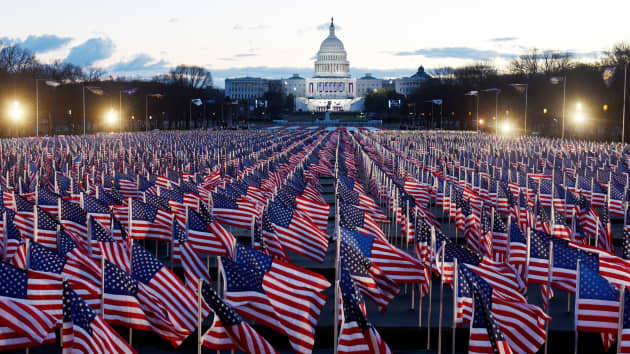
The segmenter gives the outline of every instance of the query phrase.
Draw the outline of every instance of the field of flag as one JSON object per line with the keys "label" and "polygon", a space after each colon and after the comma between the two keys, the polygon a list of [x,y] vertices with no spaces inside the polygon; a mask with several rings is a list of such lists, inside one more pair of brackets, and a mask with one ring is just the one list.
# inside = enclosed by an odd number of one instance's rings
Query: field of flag
{"label": "field of flag", "polygon": [[237,351],[251,353],[297,352],[374,353],[429,350],[443,353],[630,352],[630,230],[629,213],[630,148],[620,144],[537,138],[512,138],[467,132],[378,130],[341,128],[170,132],[8,139],[0,141],[0,188],[2,192],[0,248],[0,351],[34,348],[47,352],[100,353]]}

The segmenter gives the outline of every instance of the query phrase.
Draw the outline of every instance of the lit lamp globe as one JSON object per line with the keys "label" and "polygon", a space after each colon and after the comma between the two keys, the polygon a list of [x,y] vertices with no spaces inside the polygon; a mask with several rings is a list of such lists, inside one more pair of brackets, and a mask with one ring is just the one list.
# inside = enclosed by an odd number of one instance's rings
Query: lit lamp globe
{"label": "lit lamp globe", "polygon": [[21,121],[24,114],[24,113],[18,101],[14,101],[9,110],[9,117],[16,123]]}
{"label": "lit lamp globe", "polygon": [[108,111],[105,117],[106,123],[113,126],[117,121],[117,116],[116,112],[112,109]]}

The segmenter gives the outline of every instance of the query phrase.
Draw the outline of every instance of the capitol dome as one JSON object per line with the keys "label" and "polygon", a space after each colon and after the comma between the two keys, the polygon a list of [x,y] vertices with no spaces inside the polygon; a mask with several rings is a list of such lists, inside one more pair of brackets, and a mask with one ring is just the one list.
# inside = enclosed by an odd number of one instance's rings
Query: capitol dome
{"label": "capitol dome", "polygon": [[350,77],[349,70],[349,64],[346,52],[342,42],[336,37],[333,19],[331,17],[331,21],[329,29],[329,36],[321,43],[320,48],[317,54],[317,58],[315,64],[315,72],[314,77]]}

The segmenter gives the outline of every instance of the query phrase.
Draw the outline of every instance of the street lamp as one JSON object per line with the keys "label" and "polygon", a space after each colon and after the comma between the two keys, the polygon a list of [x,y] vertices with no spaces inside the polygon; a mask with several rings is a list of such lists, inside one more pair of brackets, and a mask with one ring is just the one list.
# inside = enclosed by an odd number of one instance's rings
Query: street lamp
{"label": "street lamp", "polygon": [[501,126],[502,133],[506,135],[510,133],[511,132],[513,128],[511,123],[507,120],[503,122]]}
{"label": "street lamp", "polygon": [[[465,95],[470,96],[475,96],[477,97],[476,106],[476,119],[477,125],[476,130],[479,131],[479,91],[475,90],[468,91],[470,92],[465,93]],[[471,112],[469,112],[469,115],[471,115]]]}
{"label": "street lamp", "polygon": [[22,119],[24,112],[22,108],[21,109],[20,104],[18,101],[14,101],[9,109],[8,113],[10,118],[12,119],[16,127],[16,136],[18,136],[17,125]]}
{"label": "street lamp", "polygon": [[107,113],[105,117],[106,119],[107,124],[111,125],[109,126],[113,126],[115,125],[117,120],[117,116],[116,112],[112,107]]}
{"label": "street lamp", "polygon": [[[45,85],[52,87],[56,87],[60,86],[60,83],[56,81],[44,79],[35,79],[36,87],[35,86],[36,100],[36,136],[39,136],[39,95],[38,82],[41,81],[45,81]],[[50,125],[50,121],[48,124]]]}

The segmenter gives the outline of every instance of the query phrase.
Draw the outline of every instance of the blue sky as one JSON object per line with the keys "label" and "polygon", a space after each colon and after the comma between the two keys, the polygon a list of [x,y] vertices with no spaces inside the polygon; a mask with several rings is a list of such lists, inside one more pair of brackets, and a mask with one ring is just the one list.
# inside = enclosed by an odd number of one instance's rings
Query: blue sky
{"label": "blue sky", "polygon": [[570,51],[581,57],[593,60],[616,41],[623,40],[630,41],[630,29],[624,16],[630,12],[630,2],[617,0],[591,2],[556,0],[530,0],[523,2],[487,0],[481,1],[397,1],[393,2],[351,1],[275,1],[171,1],[118,0],[100,1],[83,0],[43,1],[22,0],[14,2],[0,14],[0,41],[18,42],[37,53],[42,61],[63,60],[81,65],[102,67],[112,74],[133,77],[149,77],[178,64],[192,64],[206,67],[214,74],[216,85],[223,86],[223,78],[244,75],[274,77],[288,76],[294,72],[306,76],[312,75],[313,59],[321,41],[325,38],[330,17],[334,15],[338,35],[345,45],[353,74],[373,73],[380,78],[412,74],[419,65],[429,68],[447,65],[459,65],[480,60],[492,60],[503,68],[511,56],[529,47]]}

